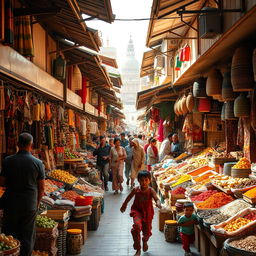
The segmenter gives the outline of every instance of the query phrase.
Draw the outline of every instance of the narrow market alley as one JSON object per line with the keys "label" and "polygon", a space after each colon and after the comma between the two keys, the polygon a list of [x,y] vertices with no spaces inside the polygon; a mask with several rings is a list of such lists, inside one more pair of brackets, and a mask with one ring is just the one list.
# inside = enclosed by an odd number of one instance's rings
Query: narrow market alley
{"label": "narrow market alley", "polygon": [[[86,256],[131,256],[135,254],[132,237],[130,232],[132,225],[132,219],[129,215],[130,203],[126,211],[123,215],[119,210],[122,203],[129,192],[129,189],[125,186],[123,194],[113,195],[113,192],[106,192],[104,199],[105,201],[105,211],[101,218],[99,227],[97,231],[90,231],[81,255]],[[165,241],[164,234],[158,230],[158,209],[155,209],[155,214],[153,224],[153,234],[149,241],[149,250],[141,256],[183,256],[184,254],[180,243],[169,243]],[[199,255],[196,251],[196,249],[192,247],[194,256]]]}

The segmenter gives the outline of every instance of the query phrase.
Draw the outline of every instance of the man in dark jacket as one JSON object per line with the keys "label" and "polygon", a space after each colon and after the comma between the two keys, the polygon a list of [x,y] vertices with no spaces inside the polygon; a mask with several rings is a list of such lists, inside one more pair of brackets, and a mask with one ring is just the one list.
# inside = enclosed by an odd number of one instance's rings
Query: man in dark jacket
{"label": "man in dark jacket", "polygon": [[109,157],[111,146],[106,143],[106,139],[104,136],[100,136],[100,143],[97,148],[93,153],[94,156],[97,156],[97,167],[101,175],[101,178],[104,183],[104,187],[107,192],[108,190],[109,172]]}
{"label": "man in dark jacket", "polygon": [[35,240],[35,222],[40,201],[44,193],[44,182],[45,176],[44,167],[41,161],[33,156],[31,154],[33,142],[33,136],[27,133],[21,133],[18,142],[19,151],[14,155],[9,156],[4,159],[3,165],[3,169],[0,175],[0,185],[5,186],[6,190],[2,198],[2,203],[4,212],[2,232],[8,235],[11,235],[18,239],[21,243],[21,249],[20,256],[31,256]]}

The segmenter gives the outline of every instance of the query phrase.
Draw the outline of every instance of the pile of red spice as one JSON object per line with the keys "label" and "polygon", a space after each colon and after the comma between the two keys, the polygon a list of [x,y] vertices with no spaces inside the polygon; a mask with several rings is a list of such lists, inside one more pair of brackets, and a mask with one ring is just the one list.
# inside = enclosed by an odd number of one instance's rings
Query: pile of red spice
{"label": "pile of red spice", "polygon": [[208,190],[208,191],[200,193],[201,194],[192,197],[191,200],[194,201],[204,201],[214,194],[218,192],[217,190]]}
{"label": "pile of red spice", "polygon": [[230,202],[234,200],[233,199],[231,196],[227,195],[226,194],[222,192],[219,192],[214,194],[204,201],[196,204],[197,208],[206,209],[211,209],[218,208],[224,205],[225,205]]}
{"label": "pile of red spice", "polygon": [[255,212],[251,212],[251,213],[244,216],[244,218],[248,219],[253,221],[256,220],[256,213]]}
{"label": "pile of red spice", "polygon": [[179,187],[177,188],[171,192],[172,195],[183,194],[184,196],[186,189],[182,187]]}

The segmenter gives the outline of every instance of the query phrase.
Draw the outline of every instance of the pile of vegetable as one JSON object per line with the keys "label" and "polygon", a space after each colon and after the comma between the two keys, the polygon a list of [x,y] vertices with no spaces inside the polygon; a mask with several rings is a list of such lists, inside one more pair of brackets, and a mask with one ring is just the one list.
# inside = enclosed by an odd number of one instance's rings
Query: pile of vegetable
{"label": "pile of vegetable", "polygon": [[0,251],[4,251],[12,249],[18,246],[18,241],[13,238],[12,236],[6,236],[6,235],[2,233],[1,235],[0,233]]}
{"label": "pile of vegetable", "polygon": [[39,215],[36,218],[36,226],[40,228],[53,228],[55,227],[57,223],[53,220],[52,219],[45,216]]}

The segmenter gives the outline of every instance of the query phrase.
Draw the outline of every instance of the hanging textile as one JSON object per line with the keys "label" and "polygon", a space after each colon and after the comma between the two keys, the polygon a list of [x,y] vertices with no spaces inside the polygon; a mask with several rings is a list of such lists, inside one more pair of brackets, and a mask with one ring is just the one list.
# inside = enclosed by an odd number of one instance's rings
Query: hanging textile
{"label": "hanging textile", "polygon": [[81,118],[79,114],[75,114],[75,127],[78,129],[82,128],[81,127]]}
{"label": "hanging textile", "polygon": [[162,119],[160,119],[158,130],[158,141],[161,142],[164,140],[164,125],[163,124],[164,120]]}
{"label": "hanging textile", "polygon": [[67,79],[68,77],[68,89],[70,89],[71,91],[72,87],[72,82],[73,70],[73,66],[69,66],[67,69],[67,75],[68,73]]}
{"label": "hanging textile", "polygon": [[182,57],[183,55],[183,60],[181,61],[190,61],[190,56],[191,50],[189,45],[186,45],[182,50],[183,54]]}
{"label": "hanging textile", "polygon": [[81,102],[84,104],[86,103],[87,93],[87,81],[86,77],[82,76],[82,90],[79,90],[78,93],[81,98]]}
{"label": "hanging textile", "polygon": [[86,120],[81,120],[81,134],[82,136],[86,136],[87,128],[87,124]]}
{"label": "hanging textile", "polygon": [[75,118],[74,111],[70,109],[68,109],[68,125],[72,127],[75,127]]}
{"label": "hanging textile", "polygon": [[5,110],[5,98],[4,87],[2,84],[0,87],[0,111],[3,110]]}
{"label": "hanging textile", "polygon": [[180,49],[179,54],[179,59],[182,63],[183,62],[185,58],[183,49],[184,48]]}
{"label": "hanging textile", "polygon": [[33,105],[33,118],[32,116],[33,121],[40,121],[40,113],[41,107],[40,109],[40,104],[35,104],[37,105]]}
{"label": "hanging textile", "polygon": [[65,112],[63,107],[59,106],[58,116],[58,120],[60,121],[64,121],[65,117],[64,116],[64,112]]}
{"label": "hanging textile", "polygon": [[47,121],[51,120],[52,116],[51,107],[50,103],[46,103],[45,105],[45,109],[46,119]]}
{"label": "hanging textile", "polygon": [[182,61],[180,61],[178,54],[176,57],[175,66],[175,70],[178,71],[179,71],[182,65]]}
{"label": "hanging textile", "polygon": [[34,51],[32,37],[31,23],[31,19],[30,16],[17,16],[19,17],[15,17],[14,34],[14,48],[22,55],[26,57],[33,57],[34,55]]}
{"label": "hanging textile", "polygon": [[243,148],[244,142],[244,129],[243,122],[243,118],[239,118],[238,125],[237,141],[237,145],[238,145],[241,147],[239,148]]}
{"label": "hanging textile", "polygon": [[5,37],[4,44],[12,46],[14,42],[14,24],[13,7],[13,0],[5,0]]}
{"label": "hanging textile", "polygon": [[5,128],[5,124],[4,111],[0,111],[0,153],[6,153],[6,143]]}
{"label": "hanging textile", "polygon": [[41,101],[40,104],[40,118],[42,121],[45,117],[45,103]]}
{"label": "hanging textile", "polygon": [[160,113],[159,109],[155,108],[154,107],[151,111],[151,118],[152,118],[154,122],[158,123],[160,119]]}
{"label": "hanging textile", "polygon": [[101,96],[98,96],[98,104],[97,109],[98,111],[98,115],[100,115],[102,108],[102,100]]}

